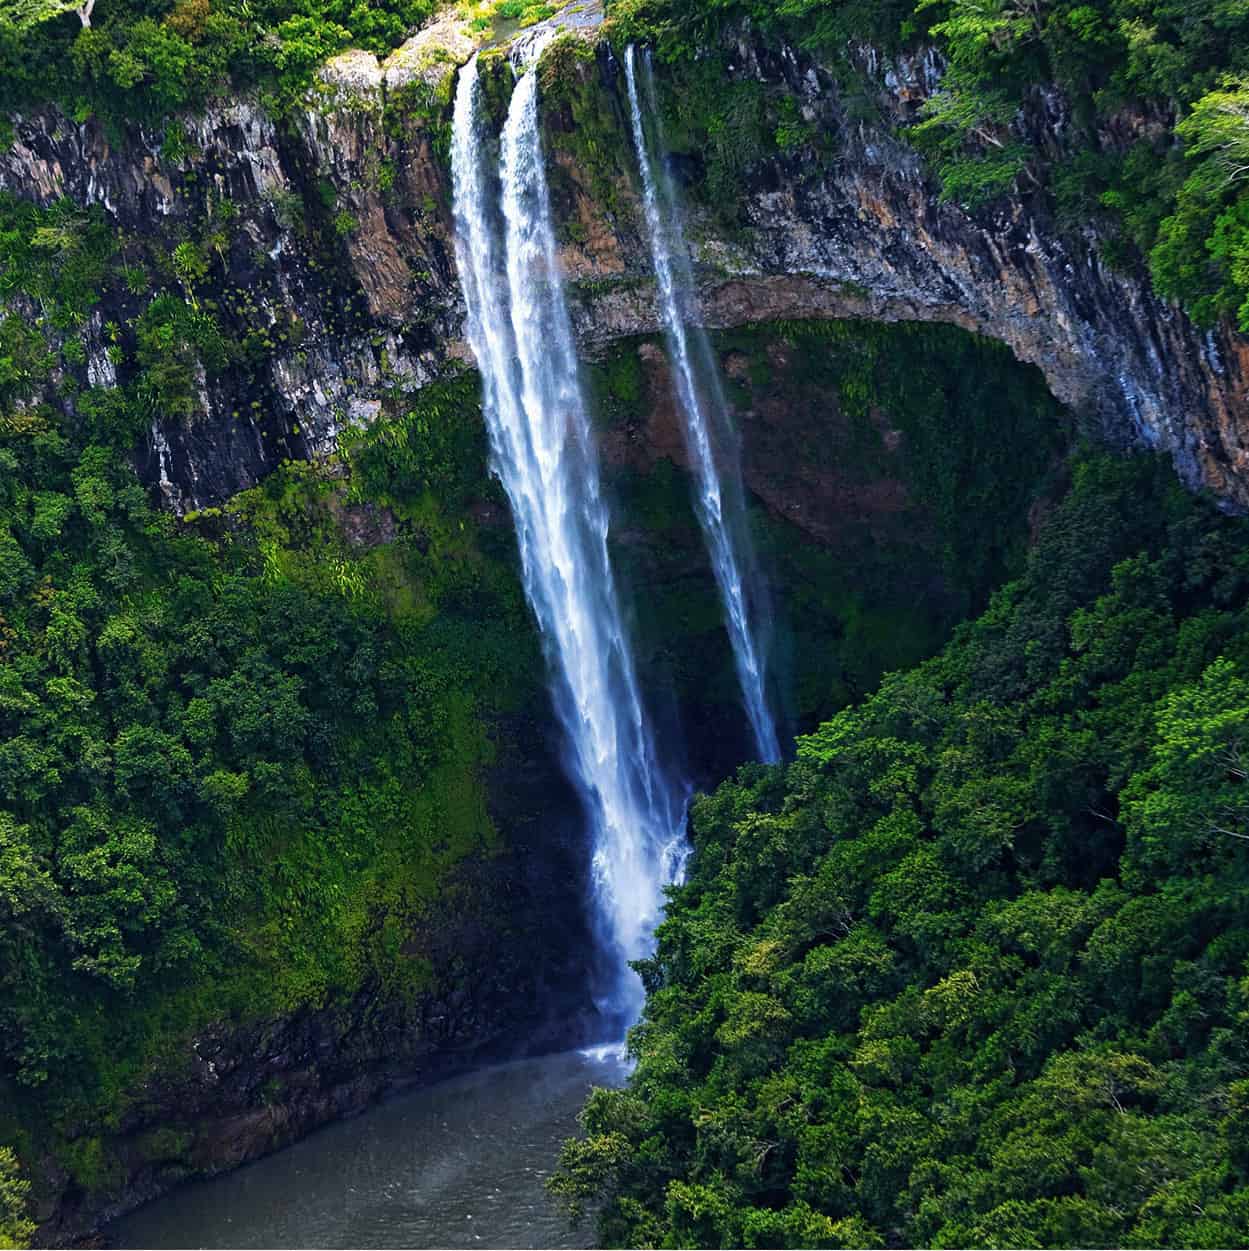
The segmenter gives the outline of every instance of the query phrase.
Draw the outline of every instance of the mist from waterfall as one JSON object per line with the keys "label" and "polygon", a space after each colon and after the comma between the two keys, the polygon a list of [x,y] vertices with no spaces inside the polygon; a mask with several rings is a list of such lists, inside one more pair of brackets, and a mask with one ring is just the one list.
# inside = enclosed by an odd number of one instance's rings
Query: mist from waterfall
{"label": "mist from waterfall", "polygon": [[[456,254],[468,311],[467,332],[483,378],[483,405],[490,438],[492,465],[508,496],[518,537],[524,586],[543,639],[554,706],[564,734],[567,766],[584,805],[592,846],[592,902],[605,969],[598,1005],[622,1027],[637,1019],[644,997],[640,981],[627,963],[649,954],[666,884],[679,877],[685,854],[684,823],[687,794],[662,768],[643,703],[608,552],[608,513],[601,493],[599,467],[559,269],[539,126],[537,70],[519,76],[503,130],[497,174],[475,58],[461,70],[455,99],[452,153]],[[525,50],[536,61],[541,44]]]}
{"label": "mist from waterfall", "polygon": [[717,365],[706,334],[688,305],[695,289],[675,189],[662,161],[653,158],[647,136],[647,120],[662,140],[649,57],[642,58],[646,105],[642,102],[635,46],[626,49],[626,77],[633,133],[642,181],[644,209],[664,327],[688,452],[695,479],[695,505],[721,598],[742,696],[759,758],[771,764],[781,759],[776,723],[769,708],[763,627],[765,608],[748,533],[737,443]]}

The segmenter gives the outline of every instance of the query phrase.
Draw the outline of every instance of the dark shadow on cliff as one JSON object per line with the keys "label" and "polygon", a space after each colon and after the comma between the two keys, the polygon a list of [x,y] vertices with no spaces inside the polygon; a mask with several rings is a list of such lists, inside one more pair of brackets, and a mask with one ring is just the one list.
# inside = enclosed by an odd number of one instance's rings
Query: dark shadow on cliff
{"label": "dark shadow on cliff", "polygon": [[[1020,569],[1038,519],[1062,485],[1061,459],[1074,434],[1070,416],[1048,393],[1037,369],[1019,364],[1002,346],[947,326],[830,322],[773,323],[716,334],[714,340],[741,439],[753,537],[774,604],[772,667],[790,733],[804,732],[875,687],[883,673],[915,664],[941,647],[957,623],[983,609],[992,591]],[[672,742],[684,744],[690,777],[699,788],[716,784],[751,753],[716,587],[691,505],[685,453],[667,359],[656,340],[622,341],[591,372],[614,513],[614,558],[628,591],[644,682]]]}

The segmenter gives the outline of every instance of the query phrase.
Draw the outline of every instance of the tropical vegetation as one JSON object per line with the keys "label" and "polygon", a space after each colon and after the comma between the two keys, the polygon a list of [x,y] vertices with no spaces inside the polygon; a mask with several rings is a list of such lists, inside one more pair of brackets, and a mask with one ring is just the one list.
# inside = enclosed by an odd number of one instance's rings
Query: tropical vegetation
{"label": "tropical vegetation", "polygon": [[[649,994],[628,1089],[593,1094],[553,1187],[614,1246],[1249,1245],[1249,552],[1245,524],[1184,493],[1160,460],[1066,452],[1052,399],[1002,351],[950,329],[828,325],[730,333],[718,345],[742,363],[728,390],[741,401],[790,385],[826,449],[865,478],[895,472],[913,508],[904,540],[864,525],[853,562],[803,550],[780,521],[757,519],[762,552],[797,585],[789,636],[806,734],[786,767],[749,766],[693,805],[694,860],[642,973]],[[207,1023],[265,1021],[370,994],[407,1000],[433,989],[433,963],[411,936],[457,908],[456,883],[500,852],[486,781],[507,718],[543,715],[540,658],[498,489],[489,482],[475,375],[387,394],[384,419],[314,464],[290,463],[228,503],[176,519],[135,472],[136,449],[163,423],[200,421],[205,383],[225,376],[261,417],[263,367],[307,332],[297,313],[228,283],[239,209],[206,186],[195,213],[146,238],[125,234],[99,206],[0,201],[0,1247],[29,1241],[42,1164],[97,1197],[120,1181],[108,1143],[143,1083]],[[1009,194],[1119,267],[1148,265],[1156,290],[1206,325],[1249,324],[1249,3],[1239,0],[609,0],[611,37],[651,43],[666,63],[669,136],[687,161],[691,190],[726,218],[758,159],[827,163],[837,150],[791,100],[727,75],[725,46],[749,30],[814,51],[839,79],[849,120],[881,120],[863,46],[900,57],[935,46],[944,75],[895,133],[924,152],[943,199],[991,216]],[[51,102],[113,143],[138,126],[177,164],[194,110],[222,93],[249,92],[287,126],[324,59],[353,45],[384,56],[435,14],[436,0],[0,0],[0,116]],[[615,106],[572,40],[544,62],[546,102],[570,117],[552,173],[557,199],[575,173],[614,211],[626,152]],[[732,706],[731,674],[713,642],[692,662],[689,638],[719,638],[713,594],[659,585],[638,614],[647,662]],[[316,177],[266,204],[331,286],[356,219]],[[637,577],[693,523],[667,463],[646,480],[614,479],[651,539],[617,538],[617,566]],[[645,382],[636,352],[589,371],[604,416],[635,421]],[[460,11],[482,38],[547,17],[547,3],[483,0]],[[915,551],[946,596],[937,608],[916,593]],[[353,295],[330,333],[364,325]],[[801,362],[785,381],[772,373],[776,347]],[[432,95],[436,152],[450,101]],[[377,186],[393,186],[396,167],[377,156]],[[903,451],[882,451],[882,412]],[[386,542],[358,538],[383,517]]]}
{"label": "tropical vegetation", "polygon": [[[136,438],[160,415],[196,420],[192,376],[198,360],[219,368],[247,351],[196,298],[193,278],[148,296],[146,271],[99,217],[63,204],[46,211],[9,199],[0,204],[1,271],[13,311],[0,318],[0,1144],[0,1237],[20,1241],[27,1183],[15,1162],[53,1157],[84,1192],[104,1192],[115,1179],[98,1136],[121,1118],[139,1082],[207,1021],[257,1021],[348,1000],[364,986],[397,1000],[436,986],[430,957],[410,935],[438,914],[461,867],[499,851],[484,781],[499,719],[535,705],[540,666],[506,531],[483,535],[466,507],[469,497],[491,499],[475,374],[429,386],[379,432],[347,435],[330,463],[291,463],[223,507],[178,520],[140,485],[132,459]],[[104,296],[140,292],[132,325],[104,334],[114,385],[84,386],[84,327]],[[352,540],[350,518],[390,517],[389,542]],[[53,384],[57,404],[30,401]]]}
{"label": "tropical vegetation", "polygon": [[638,1065],[626,1089],[595,1091],[581,1114],[586,1136],[567,1143],[553,1187],[575,1213],[593,1210],[604,1246],[885,1247],[1243,1247],[1249,1244],[1249,567],[1246,527],[1182,492],[1158,460],[1093,457],[1078,462],[1071,491],[1042,529],[1024,572],[933,660],[887,678],[876,693],[801,739],[790,766],[748,766],[692,808],[695,851],[687,884],[672,891],[655,958],[639,965],[649,996],[630,1040]]}

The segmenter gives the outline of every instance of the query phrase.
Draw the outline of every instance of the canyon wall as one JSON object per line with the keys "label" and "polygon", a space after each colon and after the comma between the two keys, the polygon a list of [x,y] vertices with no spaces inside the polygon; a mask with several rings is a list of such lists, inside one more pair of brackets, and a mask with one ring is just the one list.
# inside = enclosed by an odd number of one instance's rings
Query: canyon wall
{"label": "canyon wall", "polygon": [[[47,205],[62,197],[100,209],[155,271],[178,240],[212,238],[209,269],[195,294],[234,339],[257,345],[244,359],[199,375],[194,412],[156,418],[136,454],[141,473],[181,513],[219,503],[282,460],[330,453],[341,430],[402,406],[404,394],[464,364],[463,309],[450,248],[446,124],[455,67],[473,48],[450,27],[424,33],[382,66],[370,53],[348,53],[331,62],[302,110],[278,123],[252,99],[234,99],[160,130],[134,127],[117,136],[49,109],[13,118],[16,140],[0,158],[0,188]],[[770,48],[744,33],[730,55],[732,78],[787,98],[824,139],[818,160],[806,149],[772,155],[744,170],[730,212],[693,205],[705,320],[714,328],[781,319],[844,317],[948,322],[1003,341],[1019,359],[1040,367],[1053,394],[1112,443],[1165,450],[1188,485],[1211,489],[1229,509],[1249,507],[1249,343],[1225,329],[1201,333],[1180,310],[1154,297],[1142,276],[1112,270],[1101,260],[1092,227],[1077,238],[1061,234],[1032,198],[1013,198],[973,213],[939,199],[916,154],[891,136],[939,82],[941,65],[931,54],[885,64],[868,48],[857,52],[858,67],[874,93],[877,121],[856,121],[830,70],[787,48]],[[620,70],[606,44],[596,54],[559,57],[559,72],[579,77],[616,119],[609,199],[572,150],[552,152],[563,173],[567,268],[573,277],[578,330],[588,350],[659,327],[620,101]],[[134,375],[127,328],[142,302],[123,290],[89,326],[81,384],[107,386]],[[1061,146],[1066,121],[1060,99],[1040,96],[1031,125],[1050,146]],[[553,133],[578,123],[553,113]],[[592,25],[576,34],[588,48],[596,38]]]}
{"label": "canyon wall", "polygon": [[[992,394],[957,395],[954,382],[919,370],[952,398],[933,420],[968,423],[949,438],[983,474],[1013,463],[1021,474],[991,512],[959,522],[976,544],[950,546],[956,495],[925,491],[914,470],[943,440],[882,400],[855,407],[844,384],[859,344],[845,344],[839,372],[811,372],[837,355],[823,339],[784,332],[785,322],[945,322],[1005,343],[1083,423],[1115,444],[1165,450],[1189,486],[1210,488],[1229,509],[1249,508],[1247,343],[1227,332],[1203,334],[1139,280],[1099,261],[1096,237],[1063,238],[1037,207],[1020,198],[974,214],[939,200],[916,155],[890,136],[935,86],[941,67],[929,56],[886,65],[866,49],[856,55],[880,110],[877,124],[857,121],[829,68],[744,34],[731,50],[732,79],[784,99],[826,142],[751,162],[727,205],[699,196],[699,154],[683,154],[704,316],[717,338],[746,445],[744,468],[769,545],[766,554],[790,604],[791,729],[870,689],[882,670],[919,659],[998,582],[1029,531],[1034,486],[1062,454],[1061,414],[1029,393],[996,411]],[[111,129],[48,109],[12,118],[14,141],[0,156],[0,189],[47,206],[67,199],[117,229],[123,258],[146,282],[110,288],[83,332],[83,363],[67,354],[31,398],[73,408],[89,389],[136,385],[144,366],[135,328],[156,288],[176,292],[213,317],[232,347],[222,363],[193,362],[190,402],[182,413],[156,412],[134,448],[139,476],[180,515],[214,508],[286,461],[333,455],[342,431],[402,414],[419,388],[471,366],[451,245],[447,128],[454,69],[473,49],[449,27],[419,36],[384,64],[364,52],[337,57],[300,110],[278,121],[252,96],[232,99],[163,127]],[[464,889],[426,934],[411,936],[434,966],[436,987],[413,1004],[374,997],[205,1037],[138,1096],[102,1148],[121,1170],[97,1192],[40,1160],[43,1239],[65,1239],[180,1179],[245,1161],[394,1088],[513,1047],[523,1033],[534,1047],[575,1041],[584,982],[569,884],[583,875],[570,795],[561,792],[544,707],[526,727],[505,729],[492,787],[505,854],[464,868]],[[610,381],[624,359],[636,377],[615,409],[602,406],[607,481],[626,507],[613,538],[624,579],[645,587],[637,624],[648,689],[699,692],[694,722],[672,737],[698,744],[690,775],[712,782],[745,755],[725,726],[737,698],[698,533],[670,467],[685,460],[658,335],[660,325],[632,169],[619,65],[588,23],[550,64],[548,140],[577,330],[587,355]],[[991,381],[1005,376],[1000,360],[937,338],[922,345],[929,367],[944,354]],[[882,368],[918,366],[914,342],[882,346]],[[593,160],[582,159],[587,100],[605,141]],[[509,523],[498,501],[474,504],[503,545]],[[171,258],[189,242],[207,262],[201,274],[180,273]],[[13,298],[5,311],[42,326],[39,306]],[[1000,541],[1004,549],[962,582],[956,574]],[[389,541],[384,509],[360,538]],[[510,73],[498,55],[490,73],[503,93]],[[1050,102],[1056,144],[1062,107]]]}

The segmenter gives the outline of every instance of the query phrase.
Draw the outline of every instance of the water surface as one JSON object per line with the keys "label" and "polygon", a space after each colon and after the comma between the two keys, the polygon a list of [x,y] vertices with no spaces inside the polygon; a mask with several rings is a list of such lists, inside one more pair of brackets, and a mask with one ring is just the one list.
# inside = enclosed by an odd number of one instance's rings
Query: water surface
{"label": "water surface", "polygon": [[563,1139],[576,1131],[576,1116],[591,1085],[620,1085],[625,1069],[616,1057],[566,1053],[492,1067],[394,1098],[357,1118],[328,1127],[285,1150],[219,1178],[182,1187],[113,1224],[106,1232],[109,1246],[157,1248],[473,1248],[587,1247],[591,1243],[591,1229],[570,1230],[543,1190]]}

